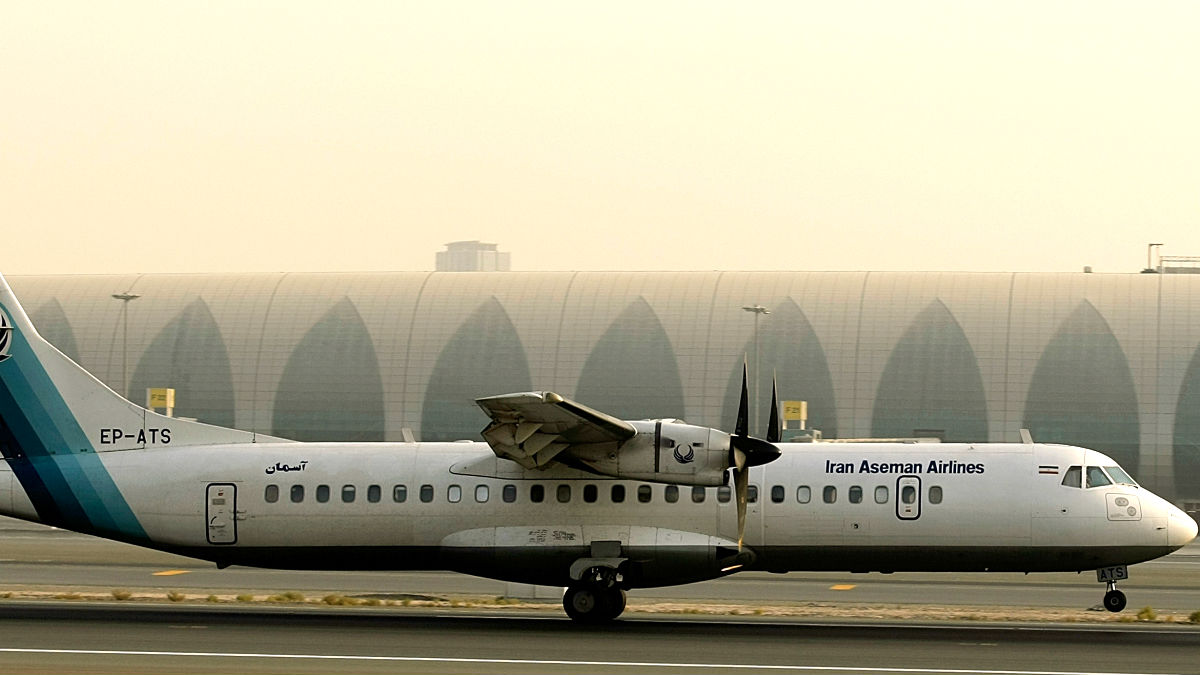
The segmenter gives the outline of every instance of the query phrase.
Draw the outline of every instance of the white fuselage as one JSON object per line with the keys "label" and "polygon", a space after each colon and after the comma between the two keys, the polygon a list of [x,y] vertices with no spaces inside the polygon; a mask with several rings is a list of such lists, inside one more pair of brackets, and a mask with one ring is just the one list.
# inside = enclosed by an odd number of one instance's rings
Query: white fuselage
{"label": "white fuselage", "polygon": [[[630,585],[650,586],[719,577],[737,551],[736,510],[725,488],[698,488],[609,479],[572,469],[526,470],[496,455],[483,443],[405,444],[310,444],[280,443],[97,452],[146,535],[135,540],[116,532],[94,532],[219,563],[284,568],[337,569],[448,569],[528,583],[567,585],[570,562],[586,556],[594,542],[618,542],[639,568]],[[817,444],[781,445],[783,457],[750,473],[757,498],[748,507],[745,546],[754,554],[744,569],[878,571],[1072,571],[1139,562],[1169,553],[1195,537],[1195,523],[1168,502],[1131,483],[1073,487],[1062,484],[1069,467],[1109,467],[1116,463],[1098,452],[1070,446],[1035,444]],[[40,518],[6,461],[0,461],[0,512],[32,520]]]}

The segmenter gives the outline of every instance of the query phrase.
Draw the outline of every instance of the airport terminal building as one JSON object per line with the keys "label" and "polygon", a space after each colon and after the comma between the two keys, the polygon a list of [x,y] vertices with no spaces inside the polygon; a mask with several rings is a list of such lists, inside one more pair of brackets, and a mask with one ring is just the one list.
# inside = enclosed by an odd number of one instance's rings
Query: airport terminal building
{"label": "airport terminal building", "polygon": [[[1027,427],[1036,441],[1080,445],[1108,452],[1153,491],[1184,504],[1200,503],[1200,274],[777,272],[713,272],[428,272],[325,274],[30,276],[8,279],[40,330],[51,342],[114,388],[142,403],[149,386],[176,389],[176,415],[302,440],[376,441],[477,439],[487,420],[473,398],[525,390],[550,390],[624,418],[671,417],[731,430],[744,358],[761,373],[759,421],[765,429],[771,372],[777,373],[782,399],[808,401],[808,425],[829,438],[937,436],[949,442],[1016,441]],[[757,304],[770,313],[744,311]]]}

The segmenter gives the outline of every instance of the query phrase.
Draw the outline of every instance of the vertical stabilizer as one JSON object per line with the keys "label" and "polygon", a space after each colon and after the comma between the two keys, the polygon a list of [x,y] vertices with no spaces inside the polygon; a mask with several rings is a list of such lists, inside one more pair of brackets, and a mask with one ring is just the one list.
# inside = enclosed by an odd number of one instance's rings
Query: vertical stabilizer
{"label": "vertical stabilizer", "polygon": [[165,417],[126,400],[45,341],[38,333],[5,280],[0,275],[0,452],[33,502],[41,521],[87,531],[97,530],[134,539],[145,536],[99,458],[99,453],[209,444],[230,444],[280,440],[251,433]]}

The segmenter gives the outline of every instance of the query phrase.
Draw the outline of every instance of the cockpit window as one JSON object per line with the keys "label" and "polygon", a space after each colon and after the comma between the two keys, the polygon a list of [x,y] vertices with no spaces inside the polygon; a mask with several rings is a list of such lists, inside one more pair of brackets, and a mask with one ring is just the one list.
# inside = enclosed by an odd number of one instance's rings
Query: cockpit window
{"label": "cockpit window", "polygon": [[1137,484],[1130,475],[1118,466],[1108,466],[1103,468],[1116,483],[1137,486]]}
{"label": "cockpit window", "polygon": [[1061,485],[1069,487],[1078,488],[1082,488],[1082,466],[1071,466],[1066,470]]}
{"label": "cockpit window", "polygon": [[1112,484],[1112,482],[1100,467],[1094,466],[1087,466],[1087,488],[1103,486]]}

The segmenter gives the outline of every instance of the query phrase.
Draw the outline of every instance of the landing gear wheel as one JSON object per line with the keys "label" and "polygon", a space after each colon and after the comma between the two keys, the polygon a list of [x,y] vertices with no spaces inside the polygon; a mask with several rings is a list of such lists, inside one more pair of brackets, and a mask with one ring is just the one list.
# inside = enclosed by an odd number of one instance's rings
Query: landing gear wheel
{"label": "landing gear wheel", "polygon": [[578,586],[576,587],[569,587],[563,597],[563,605],[567,614],[571,619],[583,623],[596,623],[611,619],[607,590],[591,586]]}
{"label": "landing gear wheel", "polygon": [[604,591],[607,595],[606,603],[608,611],[607,616],[607,620],[614,620],[622,614],[626,607],[627,596],[625,591],[617,588],[611,588]]}
{"label": "landing gear wheel", "polygon": [[1124,593],[1113,588],[1105,593],[1103,601],[1103,606],[1109,611],[1115,613],[1120,612],[1127,606],[1127,600]]}
{"label": "landing gear wheel", "polygon": [[568,588],[563,598],[563,606],[568,616],[575,621],[594,624],[614,620],[624,611],[626,604],[626,593],[618,588],[607,588],[592,586],[576,586]]}

